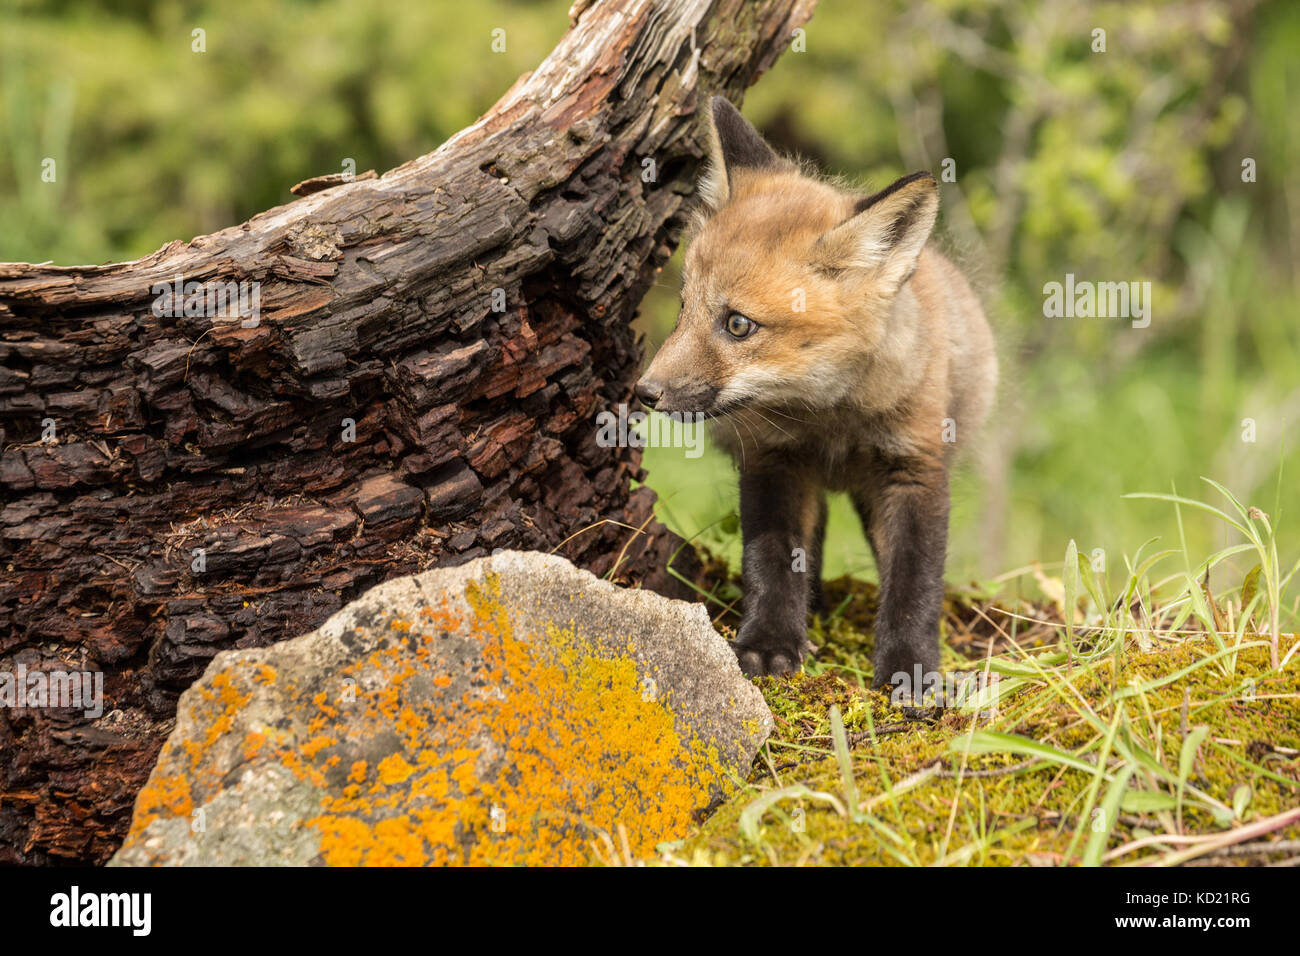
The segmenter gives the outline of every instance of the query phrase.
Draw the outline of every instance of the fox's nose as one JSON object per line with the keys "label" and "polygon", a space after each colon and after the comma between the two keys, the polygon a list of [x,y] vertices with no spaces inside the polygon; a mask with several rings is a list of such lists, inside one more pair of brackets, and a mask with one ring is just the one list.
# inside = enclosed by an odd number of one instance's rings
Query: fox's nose
{"label": "fox's nose", "polygon": [[662,399],[664,386],[642,379],[636,385],[634,390],[636,395],[647,408],[653,408]]}

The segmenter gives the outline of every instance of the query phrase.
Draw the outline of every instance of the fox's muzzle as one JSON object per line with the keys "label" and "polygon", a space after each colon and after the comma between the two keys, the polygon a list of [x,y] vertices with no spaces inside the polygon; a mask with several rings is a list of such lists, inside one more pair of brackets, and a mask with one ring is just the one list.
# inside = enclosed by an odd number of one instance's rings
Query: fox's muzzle
{"label": "fox's muzzle", "polygon": [[695,413],[712,416],[720,389],[706,383],[672,380],[665,383],[647,375],[638,381],[634,390],[637,397],[645,407],[664,413]]}

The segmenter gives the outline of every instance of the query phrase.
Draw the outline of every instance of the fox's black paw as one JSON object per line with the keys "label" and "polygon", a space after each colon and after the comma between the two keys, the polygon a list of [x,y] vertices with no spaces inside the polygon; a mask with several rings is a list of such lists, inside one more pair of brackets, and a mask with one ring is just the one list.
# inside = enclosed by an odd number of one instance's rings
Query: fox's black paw
{"label": "fox's black paw", "polygon": [[773,634],[743,627],[733,647],[742,670],[747,677],[769,675],[787,675],[798,669],[811,647],[804,634]]}
{"label": "fox's black paw", "polygon": [[[938,673],[938,651],[937,646],[919,649],[908,644],[884,645],[879,646],[873,658],[873,689],[879,690],[897,683],[904,683],[914,694],[919,694],[922,687],[909,687],[918,680],[918,664],[919,678],[923,683],[927,675]],[[906,677],[894,679],[899,673]]]}

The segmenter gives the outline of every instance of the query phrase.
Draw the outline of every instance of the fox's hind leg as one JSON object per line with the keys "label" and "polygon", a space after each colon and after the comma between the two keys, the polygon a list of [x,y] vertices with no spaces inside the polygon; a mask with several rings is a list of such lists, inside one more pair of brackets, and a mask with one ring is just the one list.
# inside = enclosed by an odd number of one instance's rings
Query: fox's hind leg
{"label": "fox's hind leg", "polygon": [[818,512],[809,549],[809,610],[816,616],[825,617],[829,611],[824,594],[822,573],[823,569],[824,548],[828,517],[828,504],[825,492],[818,494]]}
{"label": "fox's hind leg", "polygon": [[783,468],[741,475],[740,485],[743,549],[744,616],[734,648],[743,671],[751,676],[788,673],[796,669],[809,649],[807,633],[811,572],[820,573],[820,558],[813,562],[813,533],[820,521],[819,489],[805,475]]}

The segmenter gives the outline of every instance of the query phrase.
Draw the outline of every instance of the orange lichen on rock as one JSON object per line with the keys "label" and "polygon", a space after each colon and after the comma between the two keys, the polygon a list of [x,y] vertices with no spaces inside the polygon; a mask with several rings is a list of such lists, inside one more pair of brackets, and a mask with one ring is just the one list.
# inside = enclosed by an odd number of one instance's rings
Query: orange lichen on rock
{"label": "orange lichen on rock", "polygon": [[159,817],[188,816],[193,810],[193,802],[188,779],[182,774],[162,776],[150,781],[137,797],[136,811],[130,834],[134,836]]}
{"label": "orange lichen on rock", "polygon": [[600,656],[592,644],[570,629],[552,628],[547,635],[515,636],[496,581],[490,577],[484,587],[466,591],[473,613],[461,621],[444,608],[422,612],[429,630],[421,636],[401,628],[427,647],[442,630],[469,633],[481,646],[481,661],[463,696],[429,698],[407,692],[414,673],[410,657],[376,651],[359,668],[384,672],[381,689],[359,697],[370,732],[398,730],[401,749],[381,759],[373,771],[363,762],[354,762],[343,794],[326,798],[323,814],[308,822],[320,831],[323,858],[333,865],[506,864],[572,864],[589,862],[592,837],[600,832],[617,833],[621,824],[633,855],[649,855],[657,843],[684,834],[694,814],[726,780],[716,749],[685,741],[664,701],[646,697],[633,658]]}
{"label": "orange lichen on rock", "polygon": [[259,732],[251,732],[245,735],[244,744],[244,761],[250,761],[256,758],[261,752],[267,741],[265,733]]}
{"label": "orange lichen on rock", "polygon": [[[213,748],[232,728],[240,711],[253,697],[253,690],[241,691],[229,669],[216,674],[210,686],[200,688],[197,698],[189,703],[193,711],[202,714],[206,729],[201,740],[186,740],[176,752],[170,746],[164,749],[154,776],[138,794],[130,835],[134,836],[160,817],[188,816],[195,806],[220,787],[220,775],[210,764],[210,755]],[[246,761],[254,758],[266,740],[250,733],[243,737],[243,750]],[[274,669],[263,668],[270,671],[274,680]]]}
{"label": "orange lichen on rock", "polygon": [[[542,633],[517,634],[501,598],[500,580],[492,575],[464,590],[468,611],[452,612],[450,599],[410,616],[368,626],[369,653],[299,684],[291,671],[278,681],[276,669],[253,658],[234,661],[186,697],[193,729],[186,739],[169,744],[137,804],[132,837],[160,817],[187,815],[233,781],[234,768],[276,762],[320,793],[320,812],[298,823],[318,834],[320,858],[332,865],[580,864],[593,860],[593,843],[606,833],[637,857],[651,856],[657,844],[686,834],[696,812],[732,785],[715,746],[698,741],[674,716],[669,700],[645,691],[654,684],[625,647],[605,647],[572,629],[549,622]],[[291,724],[276,724],[267,714],[288,716]],[[258,711],[243,711],[256,696]]]}
{"label": "orange lichen on rock", "polygon": [[401,783],[408,779],[415,770],[413,766],[405,760],[401,753],[392,753],[378,764],[378,778],[384,785],[391,785]]}
{"label": "orange lichen on rock", "polygon": [[197,767],[207,749],[211,746],[232,727],[236,714],[253,696],[251,691],[241,694],[228,671],[222,671],[212,680],[212,688],[202,688],[202,696],[205,701],[218,704],[219,713],[210,724],[204,743],[198,747],[188,746],[195,767]]}

